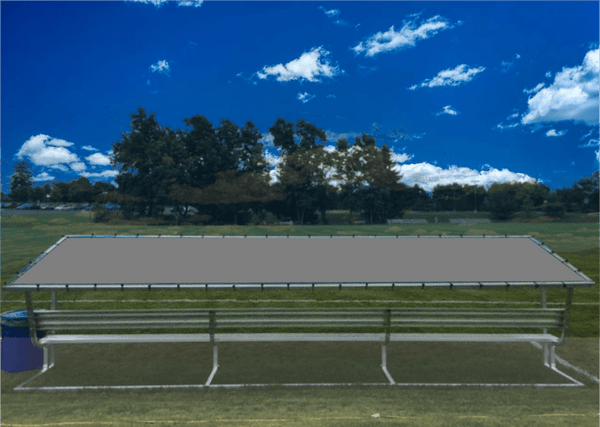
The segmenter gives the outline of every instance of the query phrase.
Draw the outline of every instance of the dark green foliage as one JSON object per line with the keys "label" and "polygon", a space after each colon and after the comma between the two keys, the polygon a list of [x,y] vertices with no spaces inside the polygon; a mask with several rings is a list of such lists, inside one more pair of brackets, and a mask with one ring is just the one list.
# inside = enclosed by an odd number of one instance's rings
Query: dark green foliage
{"label": "dark green foliage", "polygon": [[27,162],[23,161],[18,161],[15,166],[11,176],[10,189],[11,200],[17,202],[27,202],[30,198],[30,194],[33,184],[32,172]]}
{"label": "dark green foliage", "polygon": [[494,218],[502,220],[510,219],[513,214],[518,211],[519,207],[516,197],[517,185],[512,183],[499,184],[495,183],[490,188],[488,195],[488,206],[491,213]]}
{"label": "dark green foliage", "polygon": [[555,203],[549,203],[542,205],[542,208],[545,214],[552,217],[563,218],[567,212],[567,208],[565,207],[563,203],[557,202]]}

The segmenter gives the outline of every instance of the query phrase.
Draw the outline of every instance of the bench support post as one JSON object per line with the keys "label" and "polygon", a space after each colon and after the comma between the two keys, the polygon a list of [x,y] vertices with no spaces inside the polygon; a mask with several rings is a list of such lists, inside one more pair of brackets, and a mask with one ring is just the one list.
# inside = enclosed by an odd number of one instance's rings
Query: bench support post
{"label": "bench support post", "polygon": [[382,362],[381,366],[384,373],[390,382],[391,385],[395,385],[396,383],[387,369],[386,345],[386,344],[387,343],[383,342],[382,343]]}
{"label": "bench support post", "polygon": [[205,386],[209,386],[215,375],[219,366],[218,363],[218,347],[216,343],[213,343],[213,368],[209,377],[206,383],[205,382]]}
{"label": "bench support post", "polygon": [[[549,353],[548,343],[542,343],[543,355],[543,362],[546,367],[550,367],[548,359]],[[546,308],[547,304],[547,290],[544,286],[541,289],[541,304],[542,308]],[[543,328],[543,333],[546,334],[547,332],[547,328]]]}
{"label": "bench support post", "polygon": [[[55,345],[51,345],[49,350],[50,352],[50,364],[49,368],[53,367],[55,365],[56,347]],[[56,291],[52,291],[51,294],[51,310],[56,310],[57,308],[57,295]],[[57,331],[53,330],[49,332],[52,334],[55,334],[56,332]]]}

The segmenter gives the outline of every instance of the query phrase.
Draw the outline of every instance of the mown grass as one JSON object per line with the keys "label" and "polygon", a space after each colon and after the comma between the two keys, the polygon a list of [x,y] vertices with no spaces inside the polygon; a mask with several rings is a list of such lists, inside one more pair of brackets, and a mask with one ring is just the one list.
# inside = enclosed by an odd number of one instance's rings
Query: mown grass
{"label": "mown grass", "polygon": [[[3,425],[95,425],[136,426],[144,424],[161,425],[262,425],[343,426],[379,423],[413,426],[598,426],[598,384],[558,365],[560,369],[587,384],[582,388],[525,388],[341,386],[329,387],[257,387],[238,389],[186,389],[131,391],[90,391],[70,393],[15,392],[11,389],[34,373],[1,374]],[[390,225],[159,227],[94,224],[84,217],[69,214],[28,217],[14,216],[2,217],[2,282],[7,281],[65,234],[303,235],[528,234],[537,237],[598,283],[598,224],[585,223],[525,223]],[[74,309],[293,306],[396,306],[418,301],[475,301],[539,302],[539,290],[409,290],[395,291],[322,291],[214,292],[202,293],[185,291],[157,293],[97,292],[60,294],[59,307]],[[381,361],[380,347],[374,343],[335,344],[331,343],[238,343],[219,346],[219,371],[213,382],[219,384],[263,382],[386,382],[379,365]],[[56,368],[30,385],[171,384],[204,384],[213,364],[210,345],[183,344],[164,346],[118,344],[110,346],[85,345],[58,347]],[[397,382],[567,382],[541,365],[541,352],[529,344],[391,343],[388,348],[388,369]],[[598,377],[598,305],[574,305],[567,345],[557,348],[557,355]],[[575,291],[575,303],[598,303],[598,285]],[[3,292],[3,311],[25,307],[22,295]],[[563,290],[548,291],[548,302],[564,303]],[[35,294],[36,307],[48,307],[49,294]],[[196,301],[184,302],[158,302],[166,299]],[[116,302],[78,302],[109,299]]]}

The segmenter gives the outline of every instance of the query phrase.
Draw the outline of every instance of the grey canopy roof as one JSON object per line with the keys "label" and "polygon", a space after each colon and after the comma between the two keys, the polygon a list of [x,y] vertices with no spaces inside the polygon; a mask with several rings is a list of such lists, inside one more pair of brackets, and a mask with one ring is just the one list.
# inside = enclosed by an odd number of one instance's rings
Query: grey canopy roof
{"label": "grey canopy roof", "polygon": [[541,285],[566,286],[593,286],[594,282],[537,240],[528,236],[468,236],[418,237],[414,236],[388,237],[296,237],[276,236],[269,237],[219,236],[65,236],[23,271],[16,280],[5,286],[5,290],[134,289],[150,285],[151,290],[194,287],[229,288],[284,286],[420,286],[537,286]]}

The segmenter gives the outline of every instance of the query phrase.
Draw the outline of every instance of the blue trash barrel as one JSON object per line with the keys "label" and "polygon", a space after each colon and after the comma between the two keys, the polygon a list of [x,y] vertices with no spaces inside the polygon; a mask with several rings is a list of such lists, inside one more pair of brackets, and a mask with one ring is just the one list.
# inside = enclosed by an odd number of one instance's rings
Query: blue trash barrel
{"label": "blue trash barrel", "polygon": [[[28,318],[27,311],[23,309],[6,312],[1,315],[2,336],[1,347],[1,369],[6,372],[14,373],[34,370],[43,366],[43,350],[34,346],[29,336]],[[46,336],[46,331],[37,331],[38,339]]]}

